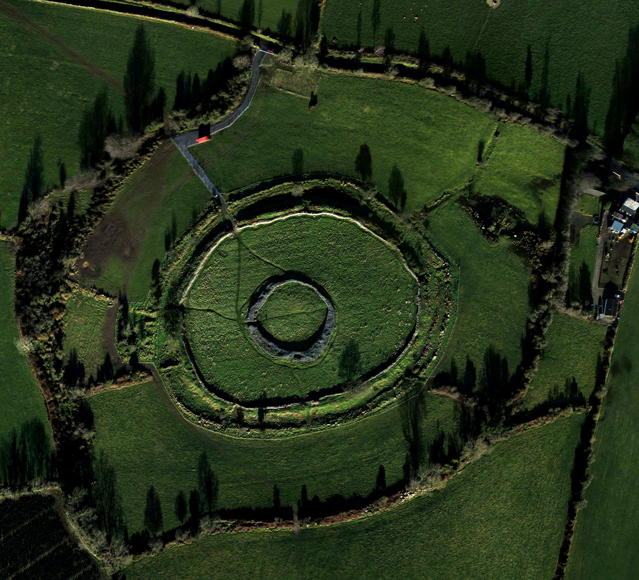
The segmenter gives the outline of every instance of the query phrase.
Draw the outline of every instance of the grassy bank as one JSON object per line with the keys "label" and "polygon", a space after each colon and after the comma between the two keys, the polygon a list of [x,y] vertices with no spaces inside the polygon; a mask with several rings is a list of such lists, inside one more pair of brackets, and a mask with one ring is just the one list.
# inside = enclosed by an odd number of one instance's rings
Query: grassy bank
{"label": "grassy bank", "polygon": [[570,473],[582,417],[574,416],[527,432],[495,446],[492,452],[464,470],[443,490],[411,501],[395,509],[359,521],[316,529],[303,529],[298,532],[250,533],[210,536],[189,545],[171,548],[154,557],[141,560],[125,570],[129,580],[181,578],[185,580],[205,580],[213,570],[223,578],[373,578],[378,579],[405,578],[503,580],[508,578],[531,579],[551,577],[556,564],[570,491]]}
{"label": "grassy bank", "polygon": [[84,283],[104,290],[114,296],[124,292],[131,301],[142,301],[146,296],[153,279],[153,266],[156,260],[161,262],[176,240],[210,200],[210,194],[174,145],[170,141],[163,144],[145,164],[127,182],[109,211],[95,229],[84,248],[79,264],[80,273]]}

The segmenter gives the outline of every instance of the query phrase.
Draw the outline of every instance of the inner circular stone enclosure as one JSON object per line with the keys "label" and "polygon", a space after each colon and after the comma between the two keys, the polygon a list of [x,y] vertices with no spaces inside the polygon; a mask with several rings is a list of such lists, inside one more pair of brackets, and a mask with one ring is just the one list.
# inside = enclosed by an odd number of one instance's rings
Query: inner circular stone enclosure
{"label": "inner circular stone enclosure", "polygon": [[[257,293],[249,308],[246,319],[248,332],[260,349],[275,358],[303,362],[314,362],[319,358],[329,344],[335,325],[335,309],[328,295],[324,289],[300,273],[288,273],[284,277],[272,278],[267,281]],[[275,291],[289,284],[298,284],[310,288],[315,291],[327,308],[325,319],[320,327],[308,341],[309,346],[302,350],[292,348],[287,344],[277,340],[263,327],[259,320],[259,313],[261,309]]]}

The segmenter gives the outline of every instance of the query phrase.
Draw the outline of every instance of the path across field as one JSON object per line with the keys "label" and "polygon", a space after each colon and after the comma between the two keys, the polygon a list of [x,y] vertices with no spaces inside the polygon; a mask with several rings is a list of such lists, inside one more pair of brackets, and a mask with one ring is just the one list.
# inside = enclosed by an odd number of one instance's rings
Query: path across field
{"label": "path across field", "polygon": [[[189,148],[197,144],[198,130],[195,130],[177,135],[171,139],[209,191],[218,198],[224,215],[225,219],[229,221],[234,231],[236,230],[235,225],[227,211],[225,200],[223,195],[212,182],[204,170],[189,150]],[[237,109],[230,115],[218,123],[212,126],[210,132],[211,136],[233,125],[238,118],[249,108],[260,81],[261,72],[260,68],[267,52],[260,48],[256,52],[252,64],[252,78],[247,95]]]}

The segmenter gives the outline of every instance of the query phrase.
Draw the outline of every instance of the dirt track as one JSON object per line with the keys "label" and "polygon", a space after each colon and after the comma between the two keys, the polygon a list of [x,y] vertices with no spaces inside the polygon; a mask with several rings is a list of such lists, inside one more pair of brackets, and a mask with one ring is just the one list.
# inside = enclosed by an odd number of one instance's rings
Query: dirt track
{"label": "dirt track", "polygon": [[121,81],[94,64],[79,53],[67,45],[41,25],[35,22],[16,8],[3,0],[0,0],[0,14],[3,14],[13,21],[19,24],[25,28],[33,31],[37,34],[62,50],[68,56],[102,79],[122,94],[124,89]]}

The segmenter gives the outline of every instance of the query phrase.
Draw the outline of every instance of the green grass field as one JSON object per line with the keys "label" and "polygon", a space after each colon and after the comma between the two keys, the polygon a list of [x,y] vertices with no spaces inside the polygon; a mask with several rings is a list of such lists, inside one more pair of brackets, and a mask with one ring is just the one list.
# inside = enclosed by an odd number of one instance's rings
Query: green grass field
{"label": "green grass field", "polygon": [[593,452],[596,461],[592,465],[589,472],[595,477],[584,495],[588,505],[579,513],[566,576],[568,580],[584,580],[606,578],[629,580],[636,577],[636,571],[639,564],[639,553],[636,548],[639,534],[639,502],[633,490],[639,477],[639,446],[637,438],[637,406],[639,402],[636,365],[639,354],[639,344],[636,338],[636,322],[639,315],[639,276],[635,270],[632,275],[616,340],[608,382],[608,389],[597,429]]}
{"label": "green grass field", "polygon": [[[434,200],[447,190],[460,187],[469,180],[476,166],[478,142],[489,138],[495,126],[492,118],[452,99],[416,86],[338,75],[321,75],[317,108],[310,110],[308,99],[264,87],[260,89],[247,113],[230,128],[214,136],[210,143],[191,149],[215,184],[224,192],[271,177],[302,172],[329,171],[355,177],[355,160],[362,144],[368,144],[372,157],[372,181],[383,193],[387,193],[391,169],[395,163],[404,175],[408,209],[418,209]],[[303,163],[293,163],[295,152],[302,150]]]}
{"label": "green grass field", "polygon": [[[78,128],[83,109],[105,85],[106,81],[94,71],[97,66],[121,82],[125,70],[127,57],[139,19],[96,11],[23,0],[6,0],[28,20],[17,22],[0,9],[0,53],[3,63],[0,91],[0,117],[3,121],[0,137],[0,158],[2,162],[0,176],[0,227],[15,226],[27,159],[36,135],[41,135],[43,141],[46,183],[59,184],[57,159],[65,164],[69,177],[77,172],[79,163]],[[176,77],[182,69],[204,76],[224,58],[234,53],[234,42],[167,23],[145,21],[145,27],[156,52],[156,86],[163,86],[167,93],[169,106],[173,104]],[[119,115],[124,114],[122,95],[111,85],[109,91],[114,110]]]}
{"label": "green grass field", "polygon": [[73,294],[67,303],[65,336],[63,348],[67,361],[74,350],[78,360],[84,365],[86,377],[94,376],[99,366],[103,364],[108,351],[107,338],[105,334],[107,330],[107,314],[111,306],[110,302],[104,299],[97,299],[80,291]]}
{"label": "green grass field", "polygon": [[482,367],[485,354],[490,347],[507,360],[510,373],[514,372],[521,359],[520,341],[524,334],[529,307],[527,290],[530,278],[530,270],[512,250],[511,243],[503,239],[496,245],[490,245],[482,236],[477,227],[465,211],[459,207],[454,197],[431,213],[429,229],[435,238],[460,266],[460,285],[457,303],[457,319],[445,355],[447,361],[453,361],[462,376],[468,360],[472,362],[478,370]]}
{"label": "green grass field", "polygon": [[129,179],[110,210],[96,228],[84,248],[79,268],[84,283],[104,290],[115,297],[123,291],[131,301],[144,301],[152,281],[152,273],[155,260],[163,261],[169,240],[170,246],[206,205],[210,200],[210,193],[195,175],[182,155],[171,142],[165,142],[154,154],[150,160]]}
{"label": "green grass field", "polygon": [[603,342],[606,332],[606,327],[558,314],[555,314],[547,335],[547,345],[544,350],[544,354],[533,382],[529,389],[523,404],[524,408],[531,409],[538,405],[545,404],[552,407],[552,401],[559,403],[579,398],[580,393],[583,397],[582,402],[586,402],[594,389],[597,370],[597,364],[603,355]]}
{"label": "green grass field", "polygon": [[[291,395],[306,396],[309,392],[329,388],[346,380],[339,374],[340,360],[348,344],[355,340],[362,357],[358,376],[381,365],[402,349],[415,324],[417,308],[417,282],[402,262],[401,254],[352,222],[328,216],[298,216],[242,230],[239,238],[225,238],[212,254],[187,295],[185,320],[187,334],[197,364],[206,379],[238,400],[253,400]],[[290,363],[274,360],[258,348],[245,328],[250,298],[268,278],[289,272],[299,272],[323,288],[334,305],[336,322],[330,345],[315,363]]]}
{"label": "green grass field", "polygon": [[266,331],[278,340],[285,342],[297,342],[306,340],[318,330],[326,318],[327,307],[318,294],[314,289],[299,284],[291,283],[277,289],[259,311],[258,319]]}
{"label": "green grass field", "polygon": [[379,24],[375,35],[373,25],[373,0],[354,2],[350,0],[329,0],[326,4],[322,27],[330,45],[349,45],[358,43],[358,18],[361,13],[360,44],[368,46],[384,45],[388,28],[393,30],[396,49],[417,52],[421,30],[429,38],[431,52],[441,57],[448,46],[455,61],[465,63],[467,51],[480,51],[485,59],[488,76],[508,86],[523,84],[527,47],[531,44],[533,55],[532,95],[539,93],[546,47],[549,55],[548,84],[553,107],[565,107],[569,93],[574,101],[577,74],[581,71],[592,92],[590,102],[590,122],[597,132],[602,132],[611,92],[616,59],[625,54],[628,30],[639,22],[639,5],[625,2],[592,6],[579,0],[556,2],[533,0],[526,2],[503,2],[498,9],[491,9],[484,0],[465,2],[442,0],[418,3],[411,0],[381,1]]}
{"label": "green grass field", "polygon": [[554,573],[562,537],[570,491],[570,475],[582,417],[573,416],[526,432],[496,445],[491,453],[468,467],[441,491],[414,499],[392,510],[354,522],[292,532],[238,533],[209,536],[189,545],[173,547],[153,557],[142,559],[126,569],[127,580],[165,579],[202,580],[211,578],[211,571],[226,579],[257,577],[262,578],[328,579],[332,578],[462,580],[549,579]]}
{"label": "green grass field", "polygon": [[[349,496],[355,493],[366,495],[374,489],[379,466],[384,464],[387,484],[391,485],[401,478],[407,449],[402,432],[402,415],[398,406],[360,421],[322,431],[276,440],[244,439],[215,434],[199,428],[183,419],[169,400],[163,388],[149,383],[93,396],[89,399],[94,415],[97,446],[107,451],[116,471],[129,533],[142,529],[146,491],[153,484],[160,494],[166,528],[178,525],[173,507],[178,490],[191,491],[197,484],[197,458],[205,450],[220,481],[219,506],[223,508],[272,506],[274,484],[280,488],[283,505],[293,505],[299,499],[302,485],[307,484],[309,499],[316,495],[323,500],[334,494]],[[427,395],[423,432],[426,453],[437,435],[455,432],[454,403],[450,399]]]}
{"label": "green grass field", "polygon": [[569,297],[573,300],[579,300],[580,290],[585,298],[586,293],[591,294],[591,289],[592,279],[594,271],[598,240],[597,239],[598,231],[598,226],[591,225],[583,228],[579,236],[579,243],[571,247],[569,267]]}
{"label": "green grass field", "polygon": [[486,195],[497,195],[522,210],[531,223],[536,224],[543,212],[546,222],[553,224],[559,199],[560,184],[563,167],[564,146],[549,138],[522,126],[503,124],[499,128],[500,133],[495,142],[495,148],[488,162],[482,169],[474,185],[476,191]]}
{"label": "green grass field", "polygon": [[14,313],[14,257],[7,242],[0,241],[0,327],[2,331],[0,335],[0,439],[4,438],[14,429],[19,429],[22,424],[32,419],[39,419],[48,426],[48,418],[43,398],[26,357],[19,347],[20,336]]}

